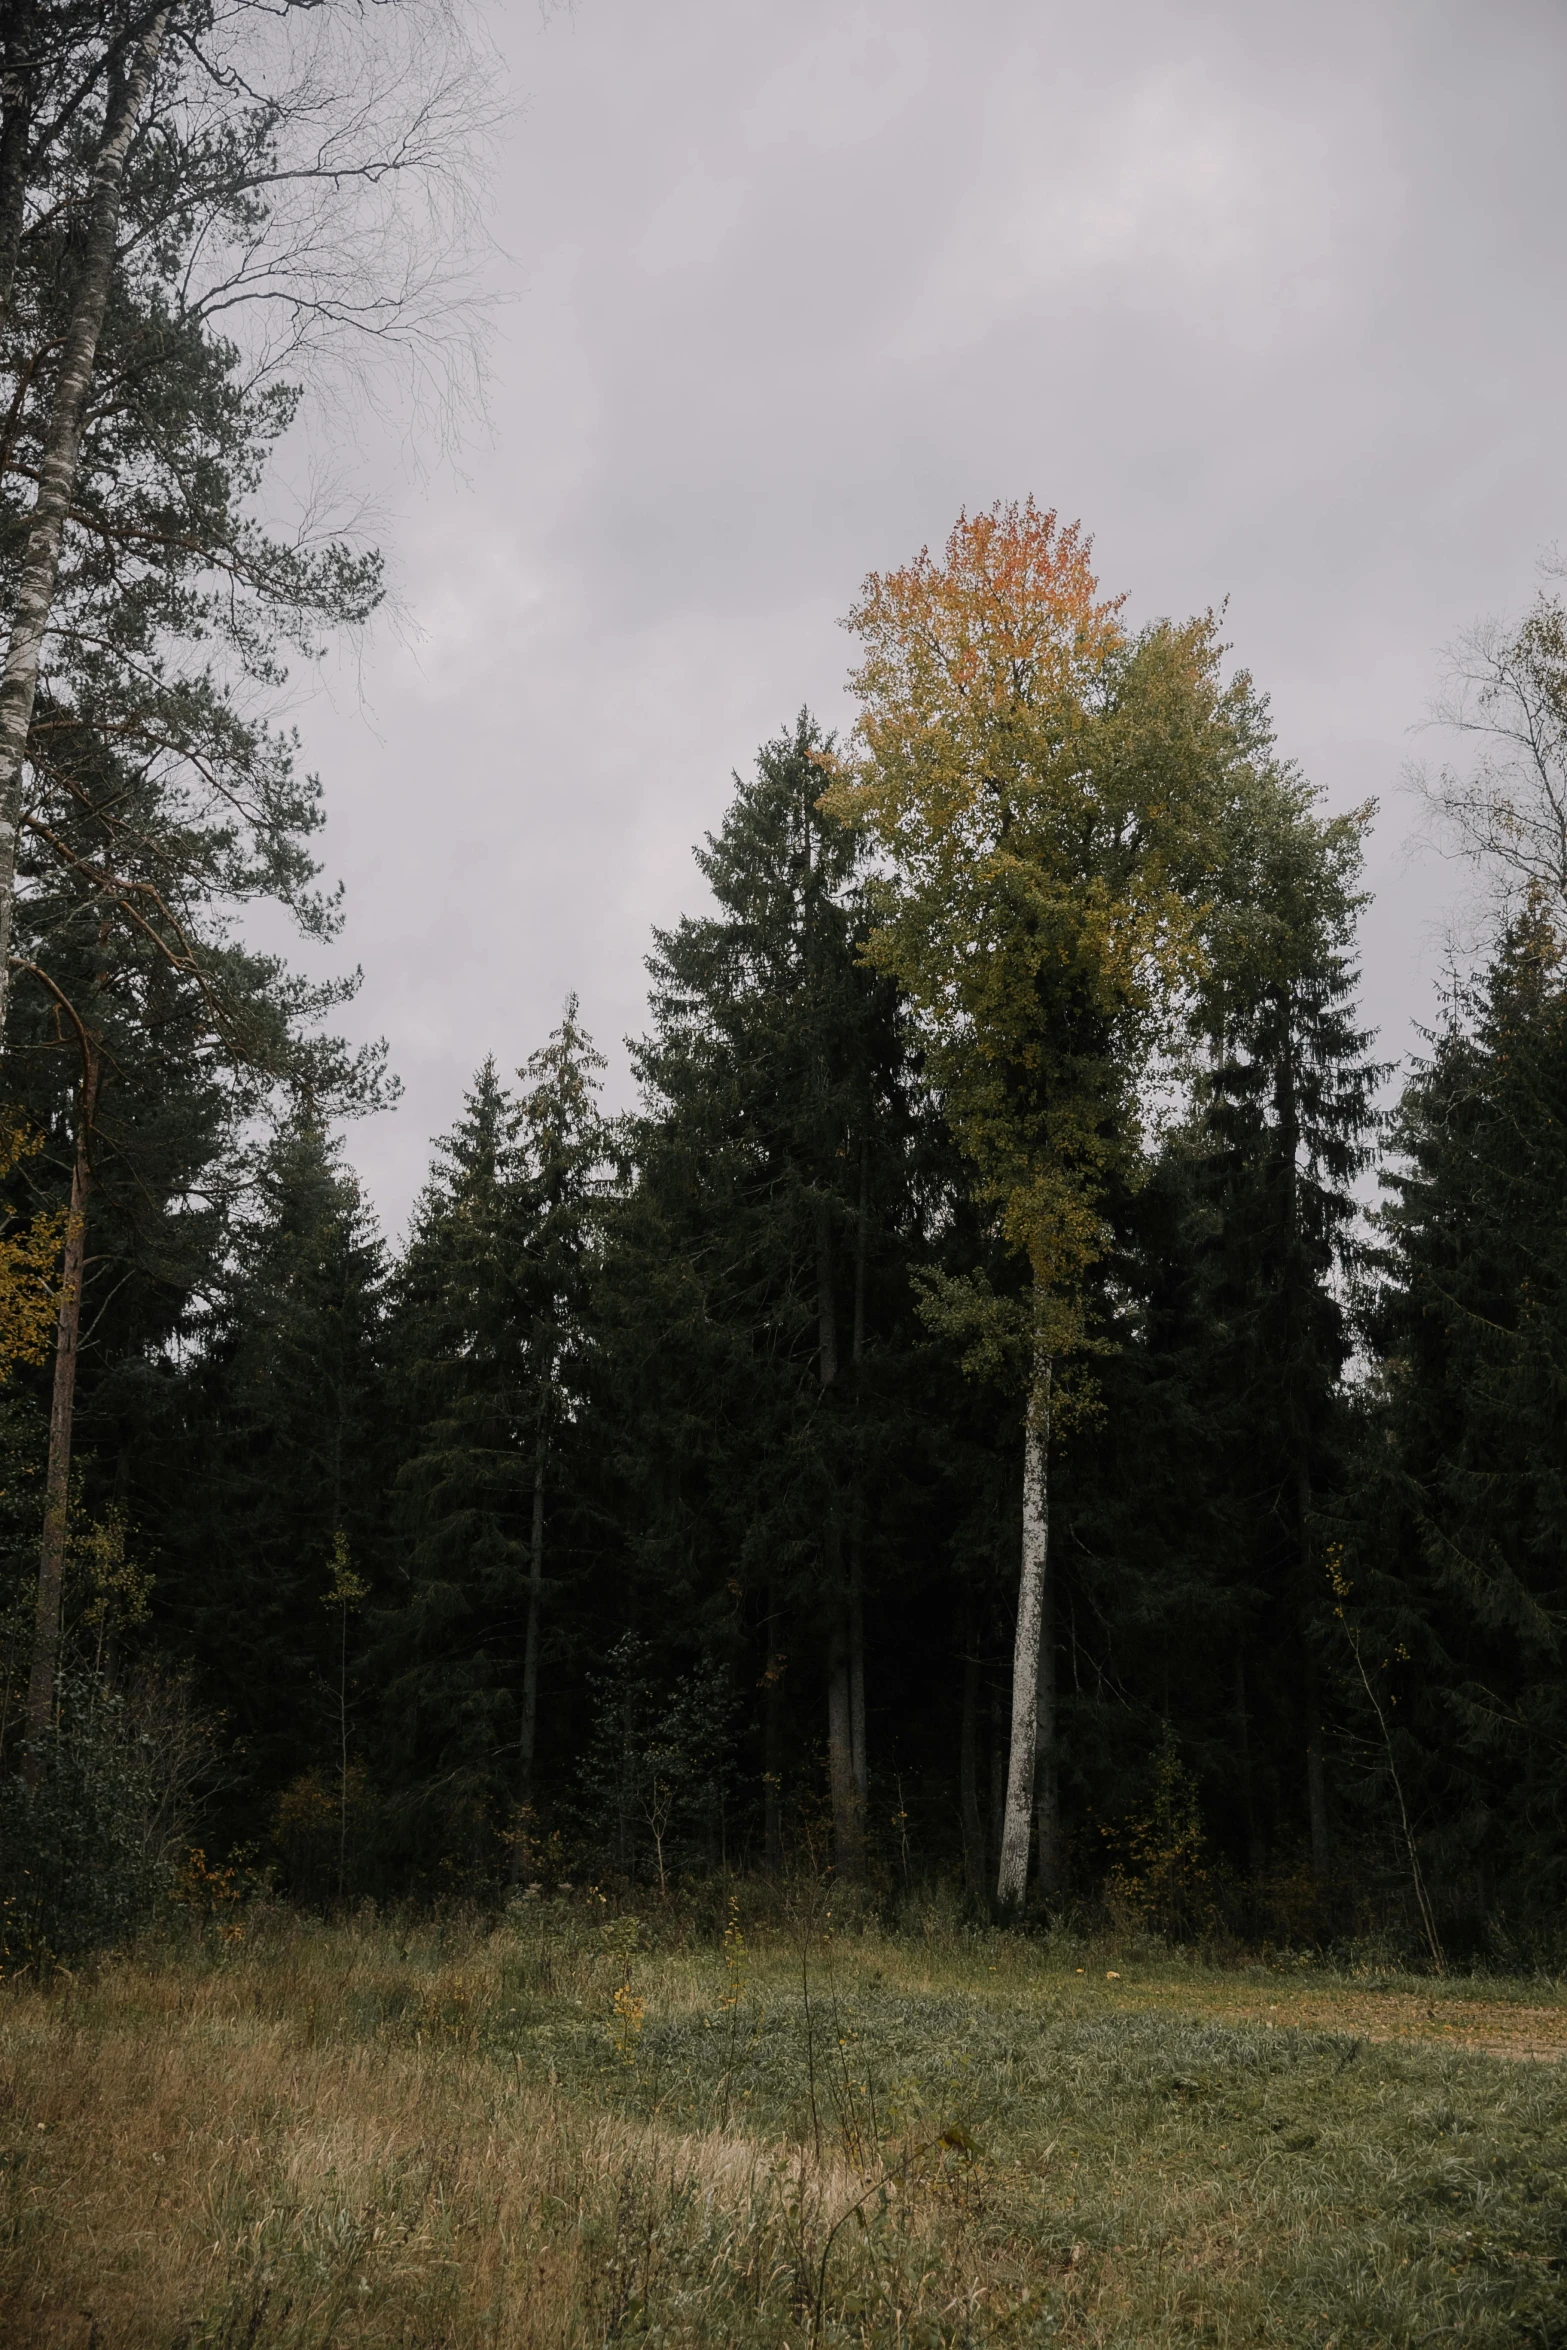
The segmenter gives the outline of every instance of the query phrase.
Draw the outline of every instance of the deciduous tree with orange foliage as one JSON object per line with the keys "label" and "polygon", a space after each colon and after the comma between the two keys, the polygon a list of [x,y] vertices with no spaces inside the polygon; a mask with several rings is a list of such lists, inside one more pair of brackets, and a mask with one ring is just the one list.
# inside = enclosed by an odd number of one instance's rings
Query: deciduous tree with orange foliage
{"label": "deciduous tree with orange foliage", "polygon": [[[869,578],[846,622],[863,649],[851,682],[861,704],[854,753],[833,770],[823,805],[872,837],[888,863],[869,955],[907,990],[950,1122],[1009,1243],[1028,1258],[1032,1294],[1021,1316],[977,1290],[932,1301],[969,1338],[969,1362],[1019,1361],[1027,1386],[1022,1552],[999,1899],[1015,1905],[1025,1892],[1037,1756],[1053,1739],[1053,1651],[1048,1635],[1048,1458],[1056,1365],[1085,1344],[1085,1277],[1104,1249],[1107,1187],[1137,1177],[1149,1076],[1180,1035],[1225,877],[1236,813],[1270,785],[1267,728],[1247,678],[1224,682],[1214,615],[1130,631],[1119,598],[1101,596],[1087,538],[1029,500],[959,517],[942,553]],[[1041,1864],[1048,1891],[1054,1859],[1053,1805],[1041,1804]]]}

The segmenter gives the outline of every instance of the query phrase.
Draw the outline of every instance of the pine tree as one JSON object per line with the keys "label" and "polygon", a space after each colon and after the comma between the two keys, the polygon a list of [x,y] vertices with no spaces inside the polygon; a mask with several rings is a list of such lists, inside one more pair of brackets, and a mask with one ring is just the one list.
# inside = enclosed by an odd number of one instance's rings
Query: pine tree
{"label": "pine tree", "polygon": [[[303,0],[215,9],[200,0],[14,0],[0,25],[0,345],[11,389],[0,468],[0,1034],[6,1025],[15,874],[31,826],[26,772],[48,748],[50,703],[65,702],[158,766],[167,792],[203,802],[251,723],[248,708],[282,684],[278,645],[308,646],[323,627],[368,614],[381,594],[378,559],[307,530],[290,539],[259,525],[254,497],[278,440],[299,414],[302,378],[335,340],[383,353],[411,346],[428,366],[465,339],[428,330],[456,323],[462,142],[490,113],[456,12],[414,6],[384,13],[371,40],[359,11]],[[253,788],[225,800],[233,840],[269,832],[266,762]]]}
{"label": "pine tree", "polygon": [[[380,1097],[380,1051],[355,1054],[315,1029],[320,1016],[352,994],[355,982],[303,984],[274,958],[243,950],[227,931],[233,907],[279,883],[279,869],[297,881],[312,870],[302,842],[313,801],[285,792],[268,817],[272,848],[258,857],[214,804],[198,808],[171,790],[159,765],[135,760],[105,720],[54,706],[49,753],[34,760],[36,790],[13,930],[16,987],[5,1070],[13,1097],[28,1100],[57,1141],[65,1224],[50,1406],[48,1497],[40,1545],[37,1634],[28,1706],[34,1741],[49,1721],[69,1523],[78,1372],[89,1288],[152,1271],[152,1287],[194,1279],[189,1243],[203,1232],[212,1246],[251,1156],[242,1137],[249,1122],[277,1113],[280,1097],[309,1100],[322,1115],[364,1107]],[[208,774],[214,802],[245,790],[252,773],[244,744]],[[272,770],[286,778],[291,763],[285,745]],[[165,1301],[165,1337],[181,1310]],[[111,1335],[93,1318],[100,1353]]]}

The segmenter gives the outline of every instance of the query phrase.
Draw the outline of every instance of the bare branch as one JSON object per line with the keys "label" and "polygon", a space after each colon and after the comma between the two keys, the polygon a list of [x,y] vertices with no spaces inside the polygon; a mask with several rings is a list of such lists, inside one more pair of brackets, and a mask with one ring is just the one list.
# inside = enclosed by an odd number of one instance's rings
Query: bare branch
{"label": "bare branch", "polygon": [[1409,781],[1425,805],[1437,846],[1474,868],[1488,894],[1503,913],[1527,898],[1539,902],[1558,922],[1567,923],[1567,608],[1558,594],[1543,590],[1523,620],[1511,628],[1489,621],[1472,630],[1451,650],[1447,686],[1432,715],[1435,723],[1475,745],[1469,764],[1410,769]]}

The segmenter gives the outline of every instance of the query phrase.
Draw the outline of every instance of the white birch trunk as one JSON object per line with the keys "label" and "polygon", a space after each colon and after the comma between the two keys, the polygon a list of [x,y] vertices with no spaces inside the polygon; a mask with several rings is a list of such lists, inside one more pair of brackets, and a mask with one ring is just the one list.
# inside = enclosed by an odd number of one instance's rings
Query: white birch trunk
{"label": "white birch trunk", "polygon": [[998,1899],[1003,1907],[1020,1907],[1026,1891],[1033,1816],[1038,1729],[1038,1681],[1045,1583],[1048,1564],[1048,1457],[1051,1399],[1051,1366],[1048,1359],[1037,1359],[1027,1414],[1024,1455],[1022,1542],[1012,1693],[1010,1745],[998,1878]]}
{"label": "white birch trunk", "polygon": [[1058,1780],[1056,1753],[1057,1701],[1054,1607],[1054,1588],[1047,1566],[1042,1590],[1037,1719],[1038,1772],[1036,1798],[1039,1891],[1048,1901],[1059,1891],[1060,1855]]}
{"label": "white birch trunk", "polygon": [[0,691],[0,1039],[8,1010],[15,883],[23,770],[45,639],[57,585],[65,522],[75,490],[87,402],[116,258],[125,166],[148,97],[172,8],[154,14],[128,58],[123,76],[111,89],[103,135],[92,173],[81,274],[64,343],[41,460],[39,483],[18,583]]}

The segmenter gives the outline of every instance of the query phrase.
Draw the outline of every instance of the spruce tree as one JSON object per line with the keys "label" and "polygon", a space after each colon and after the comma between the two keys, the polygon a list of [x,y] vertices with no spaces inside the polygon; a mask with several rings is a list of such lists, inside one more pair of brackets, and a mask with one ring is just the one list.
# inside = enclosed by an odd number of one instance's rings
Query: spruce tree
{"label": "spruce tree", "polygon": [[525,1066],[521,1098],[504,1088],[491,1060],[480,1069],[458,1125],[441,1144],[395,1284],[394,1353],[408,1448],[397,1478],[397,1516],[407,1598],[383,1632],[399,1725],[397,1770],[411,1782],[436,1773],[444,1790],[439,1812],[412,1839],[424,1851],[438,1834],[482,1868],[492,1829],[511,1836],[514,1862],[528,1827],[512,1815],[534,1803],[542,1675],[547,1642],[551,1527],[562,1530],[574,1505],[568,1464],[591,1373],[591,1321],[607,1138],[597,1106],[598,1056],[569,998],[561,1026]]}
{"label": "spruce tree", "polygon": [[1200,1238],[1196,1308],[1204,1324],[1195,1354],[1212,1432],[1230,1551],[1235,1707],[1243,1806],[1255,1817],[1253,1745],[1260,1735],[1283,1788],[1284,1821],[1304,1802],[1314,1876],[1324,1888],[1330,1872],[1330,1817],[1324,1751],[1321,1642],[1332,1617],[1324,1559],[1333,1531],[1322,1510],[1342,1495],[1346,1425],[1345,1369],[1351,1347],[1346,1284],[1358,1258],[1356,1182],[1367,1166],[1381,1068],[1368,1057],[1371,1039],[1356,1018],[1353,948],[1362,819],[1318,817],[1308,794],[1282,777],[1279,797],[1254,839],[1250,885],[1231,894],[1232,912],[1203,995],[1208,1064],[1199,1085],[1196,1130],[1185,1139]]}
{"label": "spruce tree", "polygon": [[182,1362],[118,1372],[102,1401],[119,1404],[119,1439],[139,1452],[129,1479],[130,1507],[156,1555],[155,1631],[167,1649],[193,1667],[199,1701],[222,1716],[235,1749],[231,1781],[216,1828],[256,1843],[273,1831],[279,1798],[293,1781],[341,1778],[346,1703],[356,1741],[368,1725],[346,1623],[333,1613],[334,1561],[343,1561],[373,1594],[384,1594],[387,1574],[385,1488],[390,1467],[382,1350],[383,1245],[356,1182],[317,1119],[306,1113],[277,1134],[228,1229],[227,1246],[187,1319]]}
{"label": "spruce tree", "polygon": [[824,1715],[836,1869],[849,1882],[862,1878],[868,1776],[866,1611],[868,1582],[888,1561],[888,1462],[903,1433],[896,1366],[910,1322],[905,1255],[916,1207],[912,1188],[910,1072],[894,992],[861,958],[868,925],[854,841],[820,810],[822,736],[803,713],[792,733],[765,746],[697,860],[718,908],[655,936],[651,1031],[635,1054],[645,1104],[629,1135],[638,1178],[618,1225],[609,1271],[620,1292],[616,1353],[630,1391],[626,1483],[645,1498],[633,1533],[640,1603],[678,1591],[711,1642],[736,1656],[742,1606],[757,1646],[766,1852],[778,1857],[789,1693],[812,1688]]}
{"label": "spruce tree", "polygon": [[539,1680],[545,1641],[545,1545],[553,1469],[566,1455],[568,1437],[590,1399],[595,1343],[593,1321],[611,1138],[598,1110],[599,1073],[605,1064],[579,1023],[577,998],[568,999],[560,1028],[525,1064],[518,1122],[519,1178],[525,1197],[527,1228],[521,1282],[523,1311],[528,1315],[528,1364],[534,1425],[527,1610],[524,1646],[519,1741],[518,1797],[525,1806],[533,1795],[539,1712]]}
{"label": "spruce tree", "polygon": [[1567,1718],[1561,1665],[1567,1506],[1561,1438],[1567,1254],[1561,1203],[1567,1188],[1567,997],[1560,940],[1538,903],[1510,921],[1487,970],[1454,986],[1446,1018],[1406,1088],[1394,1123],[1378,1287],[1368,1325],[1377,1367],[1364,1409],[1359,1518],[1346,1550],[1344,1607],[1384,1692],[1384,1714],[1439,1908],[1467,1935],[1510,1913],[1531,1925],[1558,1910],[1567,1873]]}
{"label": "spruce tree", "polygon": [[401,1724],[402,1776],[438,1781],[447,1793],[429,1833],[476,1847],[518,1741],[519,1637],[528,1581],[533,1460],[528,1317],[522,1291],[525,1214],[516,1168],[517,1108],[489,1059],[479,1069],[457,1124],[440,1143],[394,1283],[392,1354],[407,1448],[397,1475],[396,1512],[404,1598],[401,1619],[389,1626],[393,1706]]}
{"label": "spruce tree", "polygon": [[1105,1253],[1085,1296],[1091,1382],[1057,1472],[1055,1647],[1040,1703],[1057,1683],[1063,1855],[1082,1883],[1084,1819],[1135,1815],[1168,1741],[1200,1782],[1218,1847],[1256,1876],[1324,1819],[1321,1747],[1308,1736],[1309,1708],[1334,1619],[1326,1571],[1345,1498],[1347,1279],[1355,1263],[1356,1178],[1365,1161],[1376,1077],[1352,1003],[1359,820],[1325,820],[1295,777],[1259,768],[1256,790],[1235,814],[1200,996],[1193,1001],[1190,1079],[1147,1167],[1107,1193]]}

